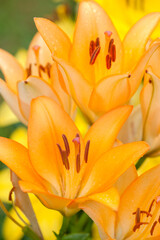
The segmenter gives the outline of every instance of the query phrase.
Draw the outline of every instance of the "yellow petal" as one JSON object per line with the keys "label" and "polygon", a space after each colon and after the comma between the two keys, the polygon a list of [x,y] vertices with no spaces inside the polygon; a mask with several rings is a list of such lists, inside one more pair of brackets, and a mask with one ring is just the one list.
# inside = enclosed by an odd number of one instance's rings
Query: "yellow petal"
{"label": "yellow petal", "polygon": [[88,169],[87,174],[85,174],[82,184],[80,195],[81,196],[87,195],[89,194],[93,194],[97,192],[101,192],[107,190],[130,166],[137,160],[144,155],[144,154],[149,148],[148,144],[144,142],[134,142],[132,143],[124,144],[117,147],[115,147],[110,150],[102,155],[95,163],[92,168]]}
{"label": "yellow petal", "polygon": [[0,171],[0,200],[4,202],[6,202],[10,199],[8,199],[10,190],[12,189],[12,185],[10,179],[10,170],[7,168]]}
{"label": "yellow petal", "polygon": [[[76,25],[73,41],[73,47],[72,47],[70,59],[72,63],[83,75],[87,80],[87,81],[93,85],[99,80],[106,76],[110,73],[120,73],[121,67],[122,53],[122,49],[121,42],[118,35],[116,30],[113,25],[109,17],[103,9],[98,4],[93,1],[83,1],[80,3]],[[106,56],[108,52],[108,45],[106,46],[105,31],[109,31],[113,33],[111,38],[113,38],[115,43],[118,54],[117,55],[110,72],[106,67]],[[100,40],[100,52],[94,64],[90,66],[90,60],[89,49],[91,40],[95,41],[98,36]]]}
{"label": "yellow petal", "polygon": [[124,46],[124,71],[126,71],[132,69],[137,62],[138,62],[140,58],[143,54],[145,50],[145,47],[148,41],[150,36],[156,27],[160,19],[160,13],[156,12],[158,13],[151,13],[147,15],[138,21],[130,30],[125,37],[123,42]]}
{"label": "yellow petal", "polygon": [[21,110],[21,112],[25,118],[26,119],[30,118],[29,117],[31,100],[34,98],[41,96],[45,96],[49,97],[59,104],[61,105],[61,101],[57,94],[56,93],[44,80],[37,77],[30,77],[24,81],[20,81],[18,84],[19,105]]}
{"label": "yellow petal", "polygon": [[67,60],[68,58],[71,46],[71,44],[70,40],[66,34],[54,23],[47,19],[41,18],[34,18],[36,26],[39,32],[49,48],[52,53],[56,56],[64,59]]}
{"label": "yellow petal", "polygon": [[129,79],[128,75],[124,74],[122,75],[113,75],[101,80],[95,87],[92,92],[89,104],[89,106],[93,111],[98,113],[101,114],[121,105],[125,104],[127,102],[130,95],[130,90]]}
{"label": "yellow petal", "polygon": [[19,80],[23,80],[25,76],[24,75],[24,71],[22,67],[14,57],[9,53],[4,50],[0,49],[0,68],[2,72],[3,73],[8,86],[12,91],[16,93],[17,91],[17,85],[16,85]]}

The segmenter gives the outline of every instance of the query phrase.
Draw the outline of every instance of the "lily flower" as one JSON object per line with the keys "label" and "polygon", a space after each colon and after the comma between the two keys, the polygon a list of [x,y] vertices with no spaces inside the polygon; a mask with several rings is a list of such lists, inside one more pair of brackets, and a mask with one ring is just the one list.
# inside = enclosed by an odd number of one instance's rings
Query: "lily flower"
{"label": "lily flower", "polygon": [[0,160],[10,168],[20,178],[19,185],[22,191],[35,194],[44,205],[49,208],[58,210],[62,213],[68,216],[80,210],[77,206],[78,202],[82,202],[90,198],[98,198],[99,194],[108,190],[110,195],[114,197],[117,193],[114,189],[110,189],[113,184],[119,176],[123,174],[130,166],[148,150],[148,145],[144,142],[136,142],[122,145],[115,147],[113,145],[120,129],[132,110],[132,106],[124,106],[116,109],[106,114],[93,124],[83,139],[79,131],[72,120],[68,115],[60,106],[50,99],[45,97],[40,97],[32,101],[31,108],[28,131],[28,149],[17,142],[0,137]]}
{"label": "lily flower", "polygon": [[43,18],[35,18],[35,22],[38,30],[52,53],[53,60],[59,65],[59,69],[63,77],[61,80],[61,85],[66,92],[71,95],[76,103],[82,111],[93,123],[99,114],[100,115],[118,106],[125,104],[133,95],[137,89],[141,81],[144,74],[146,65],[155,50],[159,47],[159,43],[156,43],[145,52],[145,47],[148,40],[158,23],[160,18],[160,13],[152,13],[143,18],[133,26],[127,34],[123,42],[122,43],[117,32],[109,17],[103,9],[98,4],[93,1],[83,1],[80,3],[73,41],[69,55],[69,60],[67,61],[62,57],[57,57],[54,48],[53,39],[55,38],[57,27],[53,22]]}
{"label": "lily flower", "polygon": [[[56,65],[53,61],[49,50],[38,32],[34,37],[29,47],[28,51],[26,64],[26,68],[23,68],[16,59],[16,58],[4,50],[0,49],[0,68],[5,78],[5,82],[0,78],[0,93],[15,114],[23,123],[27,125],[29,115],[30,107],[30,103],[32,99],[38,96],[47,96],[53,99],[59,104],[72,116],[75,109],[74,104],[70,97],[66,94],[60,86],[58,72]],[[68,57],[70,46],[70,42],[63,32],[59,29],[57,32],[58,37],[53,43],[57,51],[57,56],[61,57],[63,55],[64,59],[67,59]]]}
{"label": "lily flower", "polygon": [[[152,240],[156,240],[160,239],[160,179],[159,173],[160,171],[160,164],[154,168],[151,169],[140,176],[135,178],[125,189],[122,193],[119,194],[119,198],[117,202],[118,207],[115,209],[107,207],[104,203],[96,201],[87,201],[83,203],[79,206],[94,220],[97,225],[99,229],[100,235],[102,240]],[[125,176],[121,178],[121,182],[120,187],[125,182],[126,184],[128,176],[126,179]]]}
{"label": "lily flower", "polygon": [[133,112],[128,119],[121,130],[119,135],[119,139],[125,143],[142,140],[147,142],[150,146],[150,149],[146,155],[146,156],[155,157],[160,155],[160,113],[159,115],[160,109],[160,78],[153,73],[151,69],[149,69],[145,75],[144,81],[144,85],[141,91],[140,98],[140,105],[136,106]]}

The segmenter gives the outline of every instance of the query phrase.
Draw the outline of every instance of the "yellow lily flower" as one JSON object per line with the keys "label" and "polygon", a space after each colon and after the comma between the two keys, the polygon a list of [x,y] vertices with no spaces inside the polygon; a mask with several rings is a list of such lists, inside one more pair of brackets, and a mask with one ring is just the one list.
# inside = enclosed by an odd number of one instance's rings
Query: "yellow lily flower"
{"label": "yellow lily flower", "polygon": [[60,71],[63,77],[61,80],[61,85],[66,92],[71,95],[77,104],[89,119],[93,122],[97,116],[102,114],[118,106],[125,104],[133,95],[137,89],[143,77],[146,65],[155,50],[159,47],[159,43],[156,43],[146,51],[144,50],[150,36],[159,22],[160,17],[160,13],[152,13],[143,18],[133,26],[127,34],[123,42],[122,43],[116,30],[109,17],[106,13],[98,4],[93,1],[82,1],[80,4],[78,14],[73,40],[69,55],[69,62],[63,57],[58,57],[53,43],[58,27],[52,22],[46,19],[40,18],[35,18],[35,22],[38,30],[52,53],[53,60],[58,63]]}
{"label": "yellow lily flower", "polygon": [[[17,117],[25,124],[27,124],[29,115],[30,105],[31,99],[42,95],[50,97],[63,107],[69,114],[73,115],[75,109],[74,104],[70,97],[63,91],[58,80],[58,72],[56,66],[51,57],[50,51],[38,32],[34,37],[29,47],[26,64],[26,68],[23,68],[17,60],[10,54],[4,50],[0,49],[0,68],[4,76],[6,81],[0,80],[0,93],[8,104]],[[60,29],[57,31],[57,35],[61,37],[55,39],[54,43],[57,50],[57,56],[61,57],[62,55],[66,60],[69,53],[70,45],[69,39],[68,42],[63,33]]]}
{"label": "yellow lily flower", "polygon": [[[0,137],[0,160],[8,166],[20,179],[19,184],[22,191],[34,193],[46,207],[58,210],[64,214],[69,215],[73,214],[79,210],[77,206],[78,202],[82,202],[90,198],[97,199],[100,194],[108,189],[115,196],[114,192],[109,189],[119,176],[124,172],[139,158],[148,150],[148,145],[144,142],[136,142],[113,147],[117,135],[122,125],[132,110],[132,106],[125,106],[114,110],[101,117],[89,130],[83,140],[79,131],[72,120],[68,115],[61,107],[49,98],[41,97],[33,100],[31,107],[31,113],[29,121],[28,136],[28,149],[14,141]],[[23,155],[23,162],[21,160]]]}
{"label": "yellow lily flower", "polygon": [[[105,204],[94,201],[90,201],[80,204],[80,206],[96,223],[99,229],[100,235],[102,240],[152,240],[156,240],[160,239],[160,226],[159,228],[160,220],[160,176],[159,178],[160,165],[159,165],[142,174],[140,177],[135,177],[134,181],[133,181],[120,193],[120,197],[117,210],[109,209]],[[121,183],[119,186],[123,187],[123,183],[127,183],[127,179],[124,175],[121,179]]]}

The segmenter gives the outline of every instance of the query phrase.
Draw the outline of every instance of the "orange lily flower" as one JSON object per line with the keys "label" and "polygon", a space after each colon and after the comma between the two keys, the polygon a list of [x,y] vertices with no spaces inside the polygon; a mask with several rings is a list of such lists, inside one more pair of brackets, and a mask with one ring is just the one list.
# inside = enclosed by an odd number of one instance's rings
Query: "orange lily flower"
{"label": "orange lily flower", "polygon": [[150,150],[147,152],[146,156],[155,157],[159,155],[160,155],[160,78],[153,73],[151,69],[149,69],[145,75],[144,81],[144,85],[141,91],[140,98],[140,103],[141,104],[136,107],[135,108],[126,122],[122,128],[119,135],[119,139],[125,143],[142,140],[147,142],[150,146]]}
{"label": "orange lily flower", "polygon": [[[19,64],[15,57],[10,54],[4,50],[0,49],[0,69],[1,69],[6,81],[0,80],[0,93],[13,111],[24,124],[27,124],[29,116],[30,106],[31,100],[36,97],[41,96],[47,96],[53,99],[59,104],[72,116],[75,109],[73,101],[63,90],[60,85],[59,81],[58,72],[56,65],[53,61],[49,50],[47,46],[38,32],[33,39],[29,47],[28,52],[27,60],[25,69]],[[70,42],[60,29],[57,31],[57,35],[62,37],[57,37],[57,39],[53,42],[57,51],[57,56],[60,57],[63,55],[63,58],[67,60],[69,52],[70,46]],[[63,45],[63,51],[61,50]]]}
{"label": "orange lily flower", "polygon": [[80,4],[72,45],[69,56],[69,61],[66,61],[63,57],[57,57],[55,53],[55,48],[52,42],[56,35],[57,27],[54,23],[46,19],[40,18],[35,18],[35,22],[38,30],[52,53],[53,60],[58,63],[62,75],[61,84],[68,94],[70,94],[83,112],[93,122],[97,116],[102,114],[118,106],[125,104],[133,95],[137,89],[143,77],[146,65],[154,51],[159,47],[159,43],[155,44],[146,51],[145,50],[146,43],[159,21],[160,17],[160,13],[152,13],[143,18],[133,26],[127,34],[123,42],[122,43],[116,30],[107,14],[98,4],[93,1],[82,1]]}
{"label": "orange lily flower", "polygon": [[[139,158],[148,150],[148,145],[144,142],[136,142],[113,147],[117,135],[122,125],[129,115],[132,109],[132,106],[124,106],[116,109],[106,114],[93,124],[83,139],[79,131],[72,120],[64,110],[60,106],[50,99],[45,97],[40,97],[32,101],[28,132],[28,149],[13,141],[0,137],[0,160],[10,168],[20,179],[19,184],[22,191],[34,193],[46,207],[59,210],[66,215],[71,215],[79,210],[77,206],[78,202],[82,202],[90,198],[97,199],[100,194],[110,188],[119,176],[124,172]],[[114,197],[116,195],[115,191],[110,191]]]}
{"label": "orange lily flower", "polygon": [[130,177],[128,174],[127,178],[125,175],[121,177],[119,186],[123,187],[123,184],[127,184],[126,188],[119,194],[119,200],[117,197],[117,209],[107,207],[104,203],[95,201],[87,201],[83,203],[79,206],[95,221],[99,229],[100,235],[102,240],[159,240],[160,238],[160,178],[159,174],[160,170],[160,165],[159,165],[142,174],[139,178],[135,174],[135,179],[128,186],[127,182]]}

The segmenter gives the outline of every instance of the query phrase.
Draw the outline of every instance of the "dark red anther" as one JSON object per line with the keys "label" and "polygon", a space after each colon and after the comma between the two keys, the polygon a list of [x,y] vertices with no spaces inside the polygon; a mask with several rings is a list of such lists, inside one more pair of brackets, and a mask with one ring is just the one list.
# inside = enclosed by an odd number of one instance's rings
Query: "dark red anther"
{"label": "dark red anther", "polygon": [[108,53],[112,54],[111,53],[111,48],[114,42],[114,39],[111,39],[109,43],[108,49]]}
{"label": "dark red anther", "polygon": [[32,73],[32,65],[30,63],[29,66],[26,70],[27,75],[27,79]]}
{"label": "dark red anther", "polygon": [[96,48],[97,47],[100,46],[100,41],[99,37],[97,37],[95,43]]}
{"label": "dark red anther", "polygon": [[46,68],[47,73],[49,78],[52,76],[50,76],[51,64],[49,63],[47,63],[45,68]]}
{"label": "dark red anther", "polygon": [[151,235],[153,235],[154,230],[157,223],[157,221],[155,221],[152,226],[150,232]]}
{"label": "dark red anther", "polygon": [[108,54],[106,57],[106,65],[107,69],[110,69],[111,67],[111,58]]}
{"label": "dark red anther", "polygon": [[69,162],[66,151],[63,151],[60,145],[58,144],[57,144],[59,151],[60,152],[63,164],[65,166],[66,170],[69,170],[70,168]]}
{"label": "dark red anther", "polygon": [[76,170],[78,174],[80,171],[80,154],[77,154],[76,159]]}
{"label": "dark red anther", "polygon": [[96,60],[99,53],[100,53],[100,49],[101,49],[99,45],[94,51],[91,56],[90,63],[92,66],[94,64]]}
{"label": "dark red anther", "polygon": [[153,199],[149,208],[148,212],[150,213],[152,209],[153,205],[155,201],[155,199]]}
{"label": "dark red anther", "polygon": [[85,163],[89,162],[88,161],[89,148],[90,144],[90,140],[88,140],[85,147],[84,158]]}
{"label": "dark red anther", "polygon": [[64,143],[66,151],[67,157],[68,157],[70,153],[70,149],[68,141],[66,136],[63,134],[62,136]]}
{"label": "dark red anther", "polygon": [[95,42],[93,40],[90,42],[89,51],[90,57],[91,57],[94,51],[96,46],[95,47]]}
{"label": "dark red anther", "polygon": [[113,44],[111,47],[111,59],[114,63],[116,59],[116,46]]}
{"label": "dark red anther", "polygon": [[150,223],[147,222],[141,222],[137,223],[133,228],[134,233],[136,230],[140,228],[141,225],[145,225]]}

